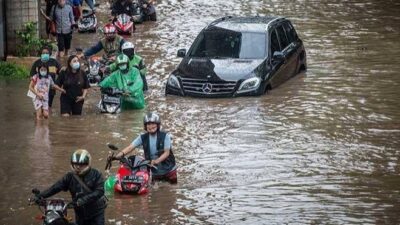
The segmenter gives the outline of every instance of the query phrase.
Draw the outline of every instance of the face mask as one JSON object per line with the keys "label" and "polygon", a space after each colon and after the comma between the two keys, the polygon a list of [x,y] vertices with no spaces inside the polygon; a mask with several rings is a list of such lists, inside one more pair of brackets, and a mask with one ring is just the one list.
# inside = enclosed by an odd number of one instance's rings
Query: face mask
{"label": "face mask", "polygon": [[78,62],[74,62],[76,63],[72,63],[71,66],[74,70],[78,70],[80,67],[80,63]]}
{"label": "face mask", "polygon": [[39,73],[41,78],[42,77],[47,78],[47,71],[40,71]]}
{"label": "face mask", "polygon": [[50,56],[48,53],[43,53],[45,54],[41,54],[41,61],[43,62],[47,62],[49,60]]}
{"label": "face mask", "polygon": [[125,63],[124,65],[120,65],[119,68],[122,72],[123,71],[127,70],[127,66],[128,67]]}

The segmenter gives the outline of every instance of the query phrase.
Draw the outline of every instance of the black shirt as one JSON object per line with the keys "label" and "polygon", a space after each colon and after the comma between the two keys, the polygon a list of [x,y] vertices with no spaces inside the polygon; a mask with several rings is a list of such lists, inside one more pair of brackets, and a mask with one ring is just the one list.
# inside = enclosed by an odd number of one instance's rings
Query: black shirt
{"label": "black shirt", "polygon": [[89,82],[87,76],[81,70],[77,73],[73,73],[67,70],[61,70],[61,71],[56,82],[57,85],[65,89],[66,90],[66,94],[61,94],[67,96],[71,98],[71,99],[75,99],[83,94],[83,89],[87,89],[90,88]]}
{"label": "black shirt", "polygon": [[111,15],[116,16],[117,16],[121,14],[126,14],[130,16],[132,16],[134,15],[134,11],[133,4],[126,2],[123,6],[120,1],[118,1],[113,4],[112,9]]}
{"label": "black shirt", "polygon": [[[45,64],[49,67],[49,72],[54,82],[56,79],[56,74],[58,74],[61,68],[61,66],[59,62],[55,59],[53,58],[49,58],[49,62],[48,60]],[[33,64],[31,68],[30,75],[30,76],[34,76],[34,75],[39,73],[39,66],[43,63],[40,58],[33,63]]]}

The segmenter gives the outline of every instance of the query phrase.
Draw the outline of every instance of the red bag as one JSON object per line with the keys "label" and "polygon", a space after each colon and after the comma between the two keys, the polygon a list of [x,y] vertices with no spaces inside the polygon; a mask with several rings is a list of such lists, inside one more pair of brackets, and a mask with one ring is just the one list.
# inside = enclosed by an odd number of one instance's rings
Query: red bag
{"label": "red bag", "polygon": [[80,19],[81,13],[78,6],[74,6],[72,7],[73,11],[74,19],[76,21],[78,21],[79,17]]}
{"label": "red bag", "polygon": [[55,35],[56,35],[56,23],[53,21],[48,21],[50,30],[50,34]]}

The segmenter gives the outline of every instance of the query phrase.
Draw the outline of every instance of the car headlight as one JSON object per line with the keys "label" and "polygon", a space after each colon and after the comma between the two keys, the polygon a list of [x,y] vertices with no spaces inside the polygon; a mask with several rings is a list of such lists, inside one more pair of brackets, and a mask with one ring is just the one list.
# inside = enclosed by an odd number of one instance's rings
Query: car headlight
{"label": "car headlight", "polygon": [[176,76],[171,74],[169,78],[168,77],[168,81],[167,84],[172,87],[179,89],[180,89],[180,85],[178,80]]}
{"label": "car headlight", "polygon": [[261,81],[260,78],[256,77],[252,77],[242,82],[237,92],[239,93],[251,91],[256,90],[259,86]]}

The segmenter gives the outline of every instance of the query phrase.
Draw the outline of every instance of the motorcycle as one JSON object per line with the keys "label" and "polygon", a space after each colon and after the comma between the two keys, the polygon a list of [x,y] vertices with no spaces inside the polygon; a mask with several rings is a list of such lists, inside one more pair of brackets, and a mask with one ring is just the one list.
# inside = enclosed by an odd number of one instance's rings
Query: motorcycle
{"label": "motorcycle", "polygon": [[133,21],[133,18],[126,14],[119,14],[113,21],[113,23],[117,29],[117,33],[120,34],[134,35],[133,34],[134,32],[136,28],[135,29],[135,25]]}
{"label": "motorcycle", "polygon": [[[113,176],[108,177],[105,183],[105,190],[108,191],[114,190],[114,192],[124,194],[136,194],[141,195],[145,194],[149,192],[151,186],[152,176],[151,168],[157,168],[151,165],[149,160],[145,160],[143,157],[139,156],[121,157],[123,158],[118,159],[114,157],[114,152],[111,156],[107,161],[105,169],[108,174],[112,165],[112,160],[118,160],[120,163],[117,173]],[[108,144],[108,147],[112,150],[117,152],[118,148],[112,144]]]}
{"label": "motorcycle", "polygon": [[101,58],[97,56],[91,56],[87,62],[87,67],[86,65],[85,73],[86,73],[91,87],[96,86],[97,86],[99,82],[103,79],[103,73],[101,68],[103,67],[101,60]]}
{"label": "motorcycle", "polygon": [[134,11],[134,15],[133,16],[132,15],[133,21],[135,24],[139,24],[143,23],[144,19],[144,13],[142,7],[140,7],[140,5],[136,2],[131,4],[133,4]]}
{"label": "motorcycle", "polygon": [[111,114],[120,113],[121,110],[122,96],[124,92],[116,88],[101,88],[101,99],[99,103],[98,102],[98,107],[101,113],[109,113]]}
{"label": "motorcycle", "polygon": [[96,32],[97,26],[97,18],[95,13],[91,9],[85,8],[82,11],[83,16],[82,17],[78,22],[78,32],[82,33],[85,32]]}
{"label": "motorcycle", "polygon": [[67,216],[67,209],[70,209],[74,207],[74,203],[65,200],[61,198],[44,199],[40,199],[35,202],[34,199],[38,199],[40,192],[38,189],[33,189],[32,192],[37,198],[30,198],[29,203],[30,205],[34,204],[38,205],[41,212],[41,215],[36,218],[42,220],[44,225],[75,225]]}
{"label": "motorcycle", "polygon": [[157,21],[156,10],[154,6],[151,2],[143,1],[142,0],[140,4],[142,19],[142,21]]}

